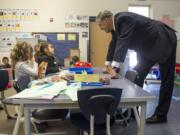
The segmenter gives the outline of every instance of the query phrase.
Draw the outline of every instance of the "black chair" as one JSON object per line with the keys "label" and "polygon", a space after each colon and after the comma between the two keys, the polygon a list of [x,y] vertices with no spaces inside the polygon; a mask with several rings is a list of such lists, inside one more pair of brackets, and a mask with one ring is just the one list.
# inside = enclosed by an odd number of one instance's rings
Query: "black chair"
{"label": "black chair", "polygon": [[27,88],[28,88],[28,86],[30,82],[31,81],[29,76],[23,76],[18,79],[18,80],[13,82],[13,86],[17,93],[18,93]]}
{"label": "black chair", "polygon": [[[5,97],[4,91],[6,90],[9,80],[9,75],[7,70],[5,70],[1,69],[0,72],[0,90],[1,96],[0,101],[1,101],[6,98]],[[6,114],[8,119],[9,119],[13,118],[9,115],[8,110],[6,104],[2,103],[3,107],[4,110]]]}
{"label": "black chair", "polygon": [[132,82],[136,82],[135,81],[138,76],[138,73],[134,70],[128,70],[125,75],[125,78]]}
{"label": "black chair", "polygon": [[[130,118],[131,118],[133,114],[132,115],[133,109],[129,108],[124,111],[124,113],[123,113],[121,108],[119,108],[118,110],[117,108],[116,117],[117,118],[119,117],[123,119],[119,121],[125,122],[124,123],[127,127],[129,120],[130,122]],[[138,77],[138,73],[134,70],[128,70],[125,75],[125,78],[134,83],[137,77]]]}
{"label": "black chair", "polygon": [[117,88],[105,88],[101,87],[103,88],[94,88],[83,90],[78,91],[78,102],[80,107],[81,113],[73,113],[70,115],[70,119],[72,123],[80,129],[80,133],[83,132],[90,133],[90,135],[94,135],[94,133],[97,133],[104,132],[106,128],[106,130],[107,134],[110,135],[110,126],[112,126],[114,124],[115,120],[113,115],[114,115],[115,110],[116,110],[121,98],[122,90],[123,89]]}

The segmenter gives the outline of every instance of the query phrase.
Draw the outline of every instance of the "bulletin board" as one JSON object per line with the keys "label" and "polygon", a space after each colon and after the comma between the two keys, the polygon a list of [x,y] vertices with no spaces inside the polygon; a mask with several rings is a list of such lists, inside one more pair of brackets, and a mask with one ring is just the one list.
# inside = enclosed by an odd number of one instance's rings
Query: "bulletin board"
{"label": "bulletin board", "polygon": [[70,49],[79,49],[79,33],[71,33],[67,32],[69,33],[34,33],[37,34],[42,34],[46,36],[47,37],[47,41],[53,45],[56,58],[60,65],[64,65],[64,59],[68,57],[69,57],[69,53]]}

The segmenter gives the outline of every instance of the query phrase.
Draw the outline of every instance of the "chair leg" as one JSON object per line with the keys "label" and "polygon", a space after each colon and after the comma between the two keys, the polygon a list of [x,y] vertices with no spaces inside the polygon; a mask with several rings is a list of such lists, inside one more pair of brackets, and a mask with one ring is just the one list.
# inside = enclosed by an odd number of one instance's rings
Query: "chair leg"
{"label": "chair leg", "polygon": [[132,112],[131,113],[132,109],[128,108],[128,111],[127,120],[130,120]]}
{"label": "chair leg", "polygon": [[126,118],[123,113],[121,108],[119,108],[117,109],[117,113],[116,116],[118,113],[118,116],[119,114],[122,119],[118,120],[115,120],[119,122],[123,122],[123,125],[124,123],[126,127],[128,124],[128,122]]}
{"label": "chair leg", "polygon": [[131,111],[132,109],[131,108],[127,108],[126,112],[127,110],[127,114],[126,118],[123,114],[124,118],[124,122],[125,126],[128,126],[128,124],[131,118],[131,113],[132,115]]}
{"label": "chair leg", "polygon": [[15,126],[13,132],[13,134],[11,135],[18,135],[19,128],[21,123],[21,119],[23,115],[23,105],[20,105],[20,106],[17,119],[16,120]]}
{"label": "chair leg", "polygon": [[[2,103],[3,107],[8,119],[12,119],[13,118],[9,115],[7,107],[4,103]],[[2,100],[5,99],[4,90],[3,92],[2,90],[1,95]]]}
{"label": "chair leg", "polygon": [[94,116],[92,114],[90,117],[90,135],[94,135]]}
{"label": "chair leg", "polygon": [[106,116],[106,131],[107,135],[111,135],[110,128],[110,115],[108,113]]}
{"label": "chair leg", "polygon": [[35,118],[31,118],[31,120],[32,126],[35,131],[35,132],[39,134],[40,133],[45,133],[46,128],[47,128],[45,124],[38,122],[35,120],[33,119]]}
{"label": "chair leg", "polygon": [[32,117],[31,122],[33,127],[36,133],[40,133],[39,132],[36,126],[35,121]]}

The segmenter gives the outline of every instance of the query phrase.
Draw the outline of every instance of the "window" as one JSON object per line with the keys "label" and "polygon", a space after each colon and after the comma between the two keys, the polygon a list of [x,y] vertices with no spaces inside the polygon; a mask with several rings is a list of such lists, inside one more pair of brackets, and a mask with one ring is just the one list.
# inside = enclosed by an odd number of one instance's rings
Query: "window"
{"label": "window", "polygon": [[[150,6],[141,6],[137,5],[139,6],[134,5],[130,5],[128,8],[129,13],[130,12],[132,12],[148,17],[150,17]],[[136,52],[132,50],[128,50],[129,60],[129,68],[131,69],[136,66],[137,62],[137,59]]]}
{"label": "window", "polygon": [[149,17],[150,15],[150,11],[149,13],[150,7],[148,6],[129,6],[128,9],[129,12],[133,12],[144,16]]}

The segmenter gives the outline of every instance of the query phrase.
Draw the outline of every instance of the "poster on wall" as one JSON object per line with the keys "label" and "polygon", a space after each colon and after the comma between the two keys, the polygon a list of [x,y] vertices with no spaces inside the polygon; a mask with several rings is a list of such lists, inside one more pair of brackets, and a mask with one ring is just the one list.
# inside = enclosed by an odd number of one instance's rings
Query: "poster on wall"
{"label": "poster on wall", "polygon": [[76,41],[76,34],[68,34],[68,41]]}
{"label": "poster on wall", "polygon": [[18,38],[29,39],[33,38],[32,37],[32,34],[30,33],[18,33],[14,32],[10,33],[8,32],[4,32],[6,33],[0,33],[0,53],[10,53],[10,51],[12,48],[16,43]]}
{"label": "poster on wall", "polygon": [[29,23],[30,23],[37,20],[38,18],[38,14],[39,14],[37,10],[38,9],[0,9],[0,32],[19,32],[23,30],[23,26],[24,22]]}
{"label": "poster on wall", "polygon": [[82,32],[82,37],[84,38],[88,38],[88,32]]}
{"label": "poster on wall", "polygon": [[66,15],[65,18],[65,28],[70,29],[88,29],[89,25],[89,16],[85,15]]}
{"label": "poster on wall", "polygon": [[1,36],[0,41],[0,52],[2,53],[9,52],[14,44],[16,43],[16,38],[12,36]]}
{"label": "poster on wall", "polygon": [[57,40],[61,40],[61,41],[65,40],[65,34],[57,34]]}

